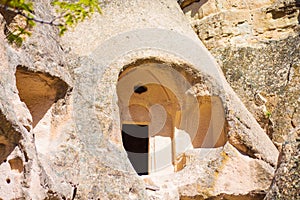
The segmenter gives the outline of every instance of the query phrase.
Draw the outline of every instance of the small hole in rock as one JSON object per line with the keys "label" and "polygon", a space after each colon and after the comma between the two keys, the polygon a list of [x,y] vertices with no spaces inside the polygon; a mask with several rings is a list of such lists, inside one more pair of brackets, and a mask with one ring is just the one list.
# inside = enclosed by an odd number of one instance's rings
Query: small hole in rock
{"label": "small hole in rock", "polygon": [[8,161],[12,170],[17,170],[20,174],[23,170],[23,162],[21,158],[20,157],[16,157],[16,158],[11,159]]}
{"label": "small hole in rock", "polygon": [[11,181],[8,177],[6,180],[7,184],[10,184]]}
{"label": "small hole in rock", "polygon": [[135,86],[134,87],[134,92],[140,94],[141,94],[147,91],[148,90],[147,87],[138,85],[137,85]]}

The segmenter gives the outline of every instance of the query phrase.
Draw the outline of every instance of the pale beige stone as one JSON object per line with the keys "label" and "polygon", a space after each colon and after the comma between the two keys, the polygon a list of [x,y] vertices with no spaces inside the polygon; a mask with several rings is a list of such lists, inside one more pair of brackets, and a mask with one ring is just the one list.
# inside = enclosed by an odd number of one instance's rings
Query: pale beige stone
{"label": "pale beige stone", "polygon": [[[276,165],[278,152],[268,137],[228,84],[217,63],[195,34],[175,1],[171,0],[163,1],[118,1],[104,1],[103,15],[96,15],[69,31],[60,39],[55,28],[42,25],[35,27],[33,34],[20,49],[10,46],[1,34],[0,57],[3,61],[0,66],[0,114],[1,124],[0,167],[3,172],[0,177],[0,198],[6,199],[21,198],[37,200],[42,199],[177,199],[218,197],[220,195],[257,195],[256,190],[265,191],[270,182],[273,171],[272,165]],[[163,148],[151,148],[158,158],[160,150],[166,149],[167,162],[162,164],[163,156],[156,160],[161,168],[168,163],[171,167],[164,171],[152,170],[144,184],[143,177],[138,176],[128,158],[122,142],[121,125],[128,121],[132,123],[140,123],[151,124],[150,136],[157,134],[157,142],[152,142],[152,146],[167,146]],[[136,67],[147,69],[148,65],[160,69],[137,74],[132,85],[122,84],[126,74]],[[36,13],[47,18],[53,15],[47,2],[36,2]],[[248,31],[247,27],[238,24],[245,21],[236,20],[234,34],[238,36]],[[232,9],[228,13],[214,16],[217,18],[234,20],[238,14]],[[214,29],[208,29],[207,38],[216,37],[223,32],[219,25]],[[222,10],[227,9],[231,6],[225,1],[211,9]],[[133,91],[139,88],[140,84],[146,86],[149,91],[138,93]],[[228,180],[228,177],[239,174],[241,179]],[[229,35],[229,29],[224,28],[225,33]],[[152,73],[152,78],[145,76]],[[238,186],[233,185],[239,180]],[[154,169],[154,164],[149,167]]]}

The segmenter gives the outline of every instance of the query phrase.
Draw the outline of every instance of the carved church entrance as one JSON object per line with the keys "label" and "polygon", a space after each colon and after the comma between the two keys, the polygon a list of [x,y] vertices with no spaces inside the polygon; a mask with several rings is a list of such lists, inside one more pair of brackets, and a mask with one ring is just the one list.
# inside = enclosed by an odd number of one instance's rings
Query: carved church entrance
{"label": "carved church entrance", "polygon": [[224,145],[227,140],[224,127],[225,121],[225,117],[221,99],[217,96],[209,96],[209,90],[203,95],[196,96],[189,91],[193,89],[194,82],[191,85],[188,75],[169,66],[158,62],[149,61],[138,65],[128,66],[120,73],[117,88],[118,102],[123,146],[133,167],[139,175],[146,175],[156,173],[164,173],[177,171],[182,169],[185,164],[184,152],[189,149],[198,148],[211,148]]}

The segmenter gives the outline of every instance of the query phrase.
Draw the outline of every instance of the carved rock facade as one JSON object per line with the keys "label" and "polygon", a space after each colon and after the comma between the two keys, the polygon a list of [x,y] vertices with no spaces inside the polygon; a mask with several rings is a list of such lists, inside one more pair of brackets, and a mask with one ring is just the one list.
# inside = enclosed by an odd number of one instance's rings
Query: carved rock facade
{"label": "carved rock facade", "polygon": [[[35,28],[32,37],[28,38],[21,48],[13,47],[6,42],[4,31],[7,21],[2,19],[0,40],[1,44],[0,115],[0,164],[1,172],[0,199],[192,199],[208,199],[237,198],[260,199],[264,197],[271,182],[277,161],[278,151],[266,134],[226,81],[221,69],[199,39],[184,17],[178,4],[174,0],[160,1],[108,1],[102,2],[103,16],[96,15],[59,39],[56,28],[40,25]],[[125,137],[121,130],[125,124],[147,127],[150,133],[142,140],[149,144],[149,148],[142,152],[135,148],[136,152],[126,152]],[[147,176],[138,176],[138,167],[130,153],[143,153],[147,167]],[[36,2],[37,15],[44,18],[50,18],[54,15],[48,2]],[[162,166],[167,170],[157,170],[161,155],[166,155],[168,162]],[[264,103],[264,96],[259,100]]]}

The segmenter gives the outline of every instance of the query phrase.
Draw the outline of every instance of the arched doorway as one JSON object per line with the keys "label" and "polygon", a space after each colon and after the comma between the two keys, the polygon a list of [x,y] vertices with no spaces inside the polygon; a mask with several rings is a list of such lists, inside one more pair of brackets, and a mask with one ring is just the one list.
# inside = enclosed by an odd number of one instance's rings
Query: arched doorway
{"label": "arched doorway", "polygon": [[183,153],[188,149],[204,147],[213,147],[225,145],[226,139],[226,135],[224,130],[225,116],[221,99],[216,96],[199,96],[189,93],[193,86],[190,81],[191,77],[186,77],[186,73],[176,70],[168,64],[157,61],[148,61],[141,64],[133,64],[125,67],[123,71],[119,74],[117,89],[123,145],[133,166],[138,174],[142,175],[165,171],[171,172],[180,168],[176,165],[182,165],[180,159]]}

